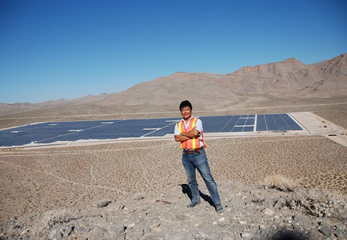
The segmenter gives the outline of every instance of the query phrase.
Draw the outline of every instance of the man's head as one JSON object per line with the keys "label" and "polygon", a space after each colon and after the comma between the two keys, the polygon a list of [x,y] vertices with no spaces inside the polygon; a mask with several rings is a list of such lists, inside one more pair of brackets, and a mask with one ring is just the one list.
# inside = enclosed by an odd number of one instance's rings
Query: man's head
{"label": "man's head", "polygon": [[191,111],[192,109],[192,104],[187,100],[183,100],[185,101],[182,101],[179,107],[179,108],[181,112],[182,108],[187,107],[187,105],[190,109]]}
{"label": "man's head", "polygon": [[182,101],[179,108],[181,112],[182,117],[186,120],[190,118],[192,113],[192,104],[187,100],[183,101]]}

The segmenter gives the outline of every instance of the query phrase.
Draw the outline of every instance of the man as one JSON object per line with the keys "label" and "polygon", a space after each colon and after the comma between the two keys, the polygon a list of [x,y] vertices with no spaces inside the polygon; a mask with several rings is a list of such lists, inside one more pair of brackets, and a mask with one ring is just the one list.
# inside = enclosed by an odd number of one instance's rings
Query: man
{"label": "man", "polygon": [[188,208],[192,208],[200,204],[200,195],[196,178],[196,169],[197,169],[205,182],[215,207],[216,211],[220,213],[223,212],[223,208],[221,204],[216,182],[215,181],[210,171],[209,165],[206,157],[204,148],[206,145],[203,139],[203,131],[202,120],[192,117],[192,105],[188,100],[184,100],[179,107],[183,120],[179,122],[175,125],[174,136],[176,142],[180,142],[183,150],[182,161],[184,167],[187,175],[192,196],[191,203],[187,205]]}

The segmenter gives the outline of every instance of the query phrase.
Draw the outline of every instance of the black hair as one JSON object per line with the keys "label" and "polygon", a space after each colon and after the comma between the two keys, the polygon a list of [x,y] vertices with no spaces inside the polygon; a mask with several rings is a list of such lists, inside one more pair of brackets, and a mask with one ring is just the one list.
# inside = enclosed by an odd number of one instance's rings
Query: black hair
{"label": "black hair", "polygon": [[179,107],[180,112],[181,110],[181,109],[188,106],[190,109],[191,111],[192,109],[192,104],[187,100],[183,100],[185,101],[182,101]]}

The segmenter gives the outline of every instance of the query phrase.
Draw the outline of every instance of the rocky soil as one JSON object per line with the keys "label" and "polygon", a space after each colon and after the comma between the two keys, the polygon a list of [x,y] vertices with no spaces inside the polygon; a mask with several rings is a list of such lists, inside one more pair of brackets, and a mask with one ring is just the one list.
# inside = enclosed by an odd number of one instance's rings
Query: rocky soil
{"label": "rocky soil", "polygon": [[229,181],[218,185],[222,202],[225,208],[223,213],[217,213],[214,209],[205,187],[201,185],[202,204],[190,210],[186,206],[190,201],[190,192],[188,186],[184,184],[176,186],[160,196],[153,198],[147,198],[145,193],[137,193],[113,199],[106,199],[82,208],[68,208],[51,210],[34,215],[28,215],[12,219],[1,226],[1,232],[0,239],[120,239],[282,239],[347,239],[347,207],[346,198],[315,189],[292,188],[282,182],[287,180],[283,177],[281,182],[265,183],[261,186],[247,186],[239,182]]}
{"label": "rocky soil", "polygon": [[281,239],[285,236],[295,239],[344,239],[346,235],[347,148],[321,136],[285,136],[207,139],[208,148],[206,150],[212,172],[218,184],[222,202],[225,208],[224,213],[219,214],[214,210],[203,182],[198,177],[203,203],[192,210],[185,207],[190,202],[189,191],[186,186],[186,177],[180,159],[181,152],[177,143],[172,140],[116,143],[82,146],[52,148],[20,149],[0,153],[0,185],[2,194],[0,196],[0,239],[7,239],[262,239]]}

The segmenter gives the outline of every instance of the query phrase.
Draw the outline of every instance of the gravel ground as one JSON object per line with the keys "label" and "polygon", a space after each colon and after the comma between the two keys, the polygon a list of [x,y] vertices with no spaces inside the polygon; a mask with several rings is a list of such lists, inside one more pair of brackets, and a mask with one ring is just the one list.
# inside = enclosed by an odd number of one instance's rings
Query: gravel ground
{"label": "gravel ground", "polygon": [[[27,149],[9,151],[0,153],[0,209],[1,223],[11,217],[62,207],[83,206],[105,199],[115,199],[121,195],[125,195],[143,192],[150,196],[158,196],[178,185],[186,183],[186,178],[181,161],[181,151],[178,144],[173,140],[143,141],[67,147],[38,149],[31,150]],[[347,148],[320,136],[290,136],[206,139],[208,146],[206,150],[213,175],[218,183],[223,183],[229,180],[239,181],[249,185],[256,184],[263,181],[265,177],[276,174],[280,174],[295,181],[299,185],[306,187],[328,189],[340,194],[347,195]]]}

